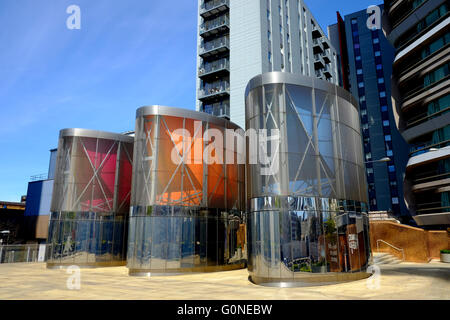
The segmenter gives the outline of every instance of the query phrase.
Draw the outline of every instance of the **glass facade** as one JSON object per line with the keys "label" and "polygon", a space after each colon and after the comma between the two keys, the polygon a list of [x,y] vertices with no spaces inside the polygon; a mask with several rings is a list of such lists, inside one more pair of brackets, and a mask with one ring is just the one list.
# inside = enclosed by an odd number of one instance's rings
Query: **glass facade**
{"label": "glass facade", "polygon": [[246,129],[279,129],[279,148],[272,148],[273,141],[266,142],[268,150],[276,150],[272,155],[276,168],[270,175],[262,174],[263,164],[246,164],[249,240],[248,266],[251,279],[254,283],[269,285],[296,285],[354,280],[367,277],[366,269],[370,259],[369,231],[366,180],[357,103],[350,93],[328,82],[299,75],[274,72],[254,77],[246,89]]}
{"label": "glass facade", "polygon": [[61,130],[59,141],[54,188],[49,226],[48,239],[49,246],[47,262],[48,267],[68,265],[96,266],[124,265],[126,258],[126,243],[127,219],[130,201],[133,147],[133,138],[128,136],[89,130],[75,129]]}
{"label": "glass facade", "polygon": [[131,275],[217,271],[244,267],[246,258],[246,229],[243,216],[244,192],[244,144],[235,143],[234,136],[226,134],[241,129],[230,122],[204,113],[166,107],[154,106],[141,108],[137,111],[133,179],[127,265]]}

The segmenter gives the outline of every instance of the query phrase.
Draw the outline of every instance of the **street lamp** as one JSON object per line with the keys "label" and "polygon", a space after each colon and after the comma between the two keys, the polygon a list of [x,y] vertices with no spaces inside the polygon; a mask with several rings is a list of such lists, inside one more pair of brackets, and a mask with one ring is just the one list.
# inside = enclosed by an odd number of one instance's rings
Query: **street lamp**
{"label": "street lamp", "polygon": [[370,161],[365,162],[365,164],[372,163],[378,163],[387,162],[391,161],[391,158],[387,157],[385,157],[383,158],[378,160]]}

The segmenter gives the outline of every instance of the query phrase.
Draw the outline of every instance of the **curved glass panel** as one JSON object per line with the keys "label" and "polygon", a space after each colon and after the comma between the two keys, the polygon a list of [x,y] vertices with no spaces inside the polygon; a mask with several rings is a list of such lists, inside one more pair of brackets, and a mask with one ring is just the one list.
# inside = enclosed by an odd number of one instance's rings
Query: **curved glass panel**
{"label": "curved glass panel", "polygon": [[[276,285],[283,283],[326,283],[364,278],[370,255],[367,212],[367,199],[362,148],[357,108],[349,97],[329,84],[324,85],[311,81],[316,87],[309,86],[302,80],[282,83],[283,75],[276,74],[272,77],[279,83],[270,83],[270,73],[251,80],[246,98],[246,128],[255,130],[276,128],[280,130],[279,149],[276,149],[276,155],[280,161],[278,168],[269,174],[262,174],[263,165],[259,163],[247,163],[247,186],[249,238],[249,271],[252,281],[259,284]],[[272,150],[267,142],[267,150]]]}
{"label": "curved glass panel", "polygon": [[247,258],[246,239],[246,227],[243,215],[244,203],[244,180],[245,172],[244,159],[245,147],[243,134],[237,132],[238,128],[230,122],[189,111],[189,115],[177,114],[176,109],[140,108],[136,122],[134,168],[129,236],[129,248],[127,266],[131,275],[216,271],[244,267]]}
{"label": "curved glass panel", "polygon": [[126,255],[127,218],[130,204],[133,147],[133,138],[120,135],[104,133],[95,131],[74,129],[61,131],[59,143],[51,210],[48,242],[50,246],[50,253],[47,260],[47,266],[71,265],[88,266],[99,266],[120,265],[125,263]]}

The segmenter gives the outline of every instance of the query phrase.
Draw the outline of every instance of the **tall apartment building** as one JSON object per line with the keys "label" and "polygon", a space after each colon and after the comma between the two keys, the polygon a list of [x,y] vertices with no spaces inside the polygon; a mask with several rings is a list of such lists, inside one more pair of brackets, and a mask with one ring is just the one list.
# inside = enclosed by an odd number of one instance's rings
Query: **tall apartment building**
{"label": "tall apartment building", "polygon": [[[370,211],[390,211],[404,222],[409,222],[411,218],[403,198],[403,177],[408,159],[408,146],[396,127],[391,105],[391,86],[390,81],[395,53],[395,49],[389,43],[381,30],[377,29],[372,30],[367,27],[368,14],[366,9],[346,15],[343,20],[338,12],[337,23],[328,27],[328,31],[332,44],[338,51],[340,70],[340,84],[350,91],[359,102],[360,110],[360,118],[364,147]],[[387,157],[391,158],[390,162],[380,162],[376,161]]]}
{"label": "tall apartment building", "polygon": [[450,112],[450,25],[450,0],[398,0],[394,1],[385,1],[385,9],[383,15],[383,28],[388,39],[397,50],[393,65],[392,86],[392,104],[397,126],[407,142],[411,144],[405,179],[405,198],[417,224],[427,228],[446,227],[450,226]]}
{"label": "tall apartment building", "polygon": [[249,80],[260,74],[273,71],[289,72],[318,77],[336,84],[338,83],[337,68],[337,53],[313,16],[302,0],[199,0],[198,74],[197,81],[197,110],[228,118],[243,128],[245,127],[245,88]]}

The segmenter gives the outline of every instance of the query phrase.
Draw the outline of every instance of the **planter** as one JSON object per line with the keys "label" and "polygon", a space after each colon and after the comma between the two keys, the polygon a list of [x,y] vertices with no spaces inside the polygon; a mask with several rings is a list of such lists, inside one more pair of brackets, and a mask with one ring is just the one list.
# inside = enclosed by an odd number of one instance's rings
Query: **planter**
{"label": "planter", "polygon": [[440,257],[441,262],[450,263],[450,253],[442,253],[441,252]]}

